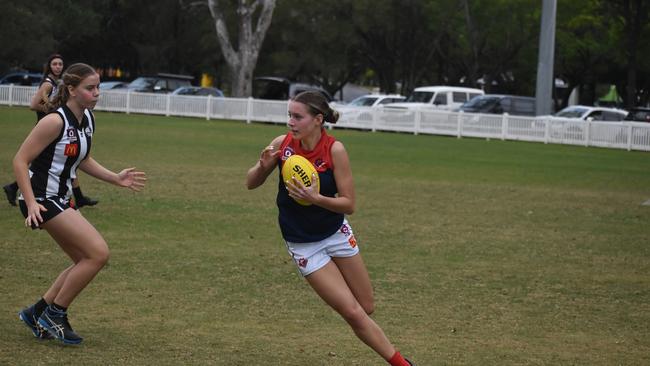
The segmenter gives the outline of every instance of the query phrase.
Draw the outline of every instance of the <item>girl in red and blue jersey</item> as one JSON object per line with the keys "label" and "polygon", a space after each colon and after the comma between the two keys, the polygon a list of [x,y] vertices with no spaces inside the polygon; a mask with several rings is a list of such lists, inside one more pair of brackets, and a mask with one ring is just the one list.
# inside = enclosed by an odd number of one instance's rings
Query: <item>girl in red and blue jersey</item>
{"label": "girl in red and blue jersey", "polygon": [[[358,244],[351,227],[344,216],[353,214],[355,206],[355,192],[348,154],[343,144],[326,133],[324,122],[335,123],[340,115],[331,108],[323,95],[317,92],[303,92],[290,99],[288,107],[288,123],[289,133],[277,137],[263,150],[259,159],[247,174],[246,184],[249,190],[262,185],[273,170],[278,169],[279,183],[276,201],[279,211],[279,225],[288,250],[302,275],[321,298],[344,318],[359,338],[393,366],[405,366],[414,365],[400,354],[369,315],[374,311],[373,291],[367,270],[359,252]],[[283,181],[281,170],[286,159],[295,153],[308,159],[319,173],[311,178],[319,182],[307,187],[295,178],[291,181]],[[300,205],[296,200],[307,201],[309,205]]]}

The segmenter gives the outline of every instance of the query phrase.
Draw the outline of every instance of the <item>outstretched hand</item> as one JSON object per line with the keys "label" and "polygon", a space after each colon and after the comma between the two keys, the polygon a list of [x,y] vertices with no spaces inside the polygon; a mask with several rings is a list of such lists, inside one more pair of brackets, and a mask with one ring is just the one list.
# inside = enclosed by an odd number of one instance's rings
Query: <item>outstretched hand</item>
{"label": "outstretched hand", "polygon": [[138,193],[145,185],[146,179],[146,173],[140,171],[136,171],[134,167],[122,170],[117,176],[118,179],[116,183],[119,186],[128,188]]}

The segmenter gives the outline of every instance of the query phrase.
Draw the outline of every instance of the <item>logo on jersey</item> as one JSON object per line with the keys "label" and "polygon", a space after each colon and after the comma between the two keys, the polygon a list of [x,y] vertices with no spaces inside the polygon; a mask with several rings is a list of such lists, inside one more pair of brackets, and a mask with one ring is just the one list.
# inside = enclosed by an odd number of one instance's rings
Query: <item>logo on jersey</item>
{"label": "logo on jersey", "polygon": [[341,233],[342,233],[347,236],[351,235],[350,234],[350,228],[347,224],[343,224],[340,229]]}
{"label": "logo on jersey", "polygon": [[90,127],[86,127],[85,130],[84,129],[86,135],[88,136],[92,136],[92,129],[91,131]]}
{"label": "logo on jersey", "polygon": [[320,171],[325,165],[325,163],[323,159],[321,158],[317,158],[314,163],[315,167]]}
{"label": "logo on jersey", "polygon": [[303,268],[307,267],[308,259],[304,258],[300,258],[298,261],[298,265]]}
{"label": "logo on jersey", "polygon": [[70,157],[77,156],[79,152],[79,145],[77,144],[66,144],[64,150],[64,155]]}
{"label": "logo on jersey", "polygon": [[355,248],[357,244],[357,242],[354,236],[352,235],[348,240],[349,243],[352,248]]}
{"label": "logo on jersey", "polygon": [[282,152],[282,158],[281,156],[282,161],[284,161],[288,159],[289,157],[295,153],[293,149],[290,147],[288,146],[284,148]]}
{"label": "logo on jersey", "polygon": [[71,127],[66,130],[66,134],[70,141],[71,142],[76,142],[77,140],[77,136],[75,132],[75,128]]}

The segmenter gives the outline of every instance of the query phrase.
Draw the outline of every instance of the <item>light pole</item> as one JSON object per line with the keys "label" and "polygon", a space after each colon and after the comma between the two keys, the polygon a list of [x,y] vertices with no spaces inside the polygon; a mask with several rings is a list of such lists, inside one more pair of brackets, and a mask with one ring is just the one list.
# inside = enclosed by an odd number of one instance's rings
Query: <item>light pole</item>
{"label": "light pole", "polygon": [[555,40],[555,28],[557,0],[542,0],[543,4],[542,9],[540,34],[540,38],[536,87],[536,115],[546,115],[551,114],[552,102],[552,93],[555,81],[553,73]]}

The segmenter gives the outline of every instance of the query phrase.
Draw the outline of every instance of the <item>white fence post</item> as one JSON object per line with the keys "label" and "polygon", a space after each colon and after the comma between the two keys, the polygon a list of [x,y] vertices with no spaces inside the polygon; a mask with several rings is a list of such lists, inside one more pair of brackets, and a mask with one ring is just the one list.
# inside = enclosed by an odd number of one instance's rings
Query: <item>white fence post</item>
{"label": "white fence post", "polygon": [[422,116],[422,112],[423,113],[421,109],[417,109],[415,112],[414,131],[414,135],[418,135],[418,132],[420,128]]}
{"label": "white fence post", "polygon": [[211,97],[213,97],[209,94],[208,94],[206,106],[206,120],[210,120],[211,102]]}
{"label": "white fence post", "polygon": [[249,124],[251,123],[252,108],[253,98],[251,97],[250,96],[247,100],[246,120],[246,123]]}
{"label": "white fence post", "polygon": [[465,112],[461,111],[458,113],[457,122],[457,138],[461,138],[462,136],[462,129],[463,113]]}
{"label": "white fence post", "polygon": [[591,132],[592,127],[592,123],[591,121],[587,121],[587,126],[585,136],[585,146],[587,146],[587,148],[590,144]]}
{"label": "white fence post", "polygon": [[502,116],[502,124],[501,139],[502,141],[505,140],[507,134],[508,124],[508,117],[509,117],[508,113],[504,113]]}
{"label": "white fence post", "polygon": [[547,144],[549,143],[550,133],[550,122],[548,119],[544,119],[545,129],[544,143]]}
{"label": "white fence post", "polygon": [[130,108],[131,94],[132,94],[131,90],[129,90],[127,91],[126,100],[126,114],[130,114]]}
{"label": "white fence post", "polygon": [[629,151],[631,150],[632,142],[632,123],[629,123],[628,121],[628,125],[627,144],[627,151]]}
{"label": "white fence post", "polygon": [[[375,108],[371,110],[371,118],[372,116],[371,123],[371,130],[372,132],[376,132],[376,126],[378,118],[379,112],[379,108]],[[384,113],[383,109],[382,108],[382,113]]]}
{"label": "white fence post", "polygon": [[171,94],[169,93],[167,93],[166,96],[166,116],[170,116],[170,103],[171,99],[170,98]]}
{"label": "white fence post", "polygon": [[13,106],[13,92],[14,84],[10,84],[9,87],[9,106]]}

